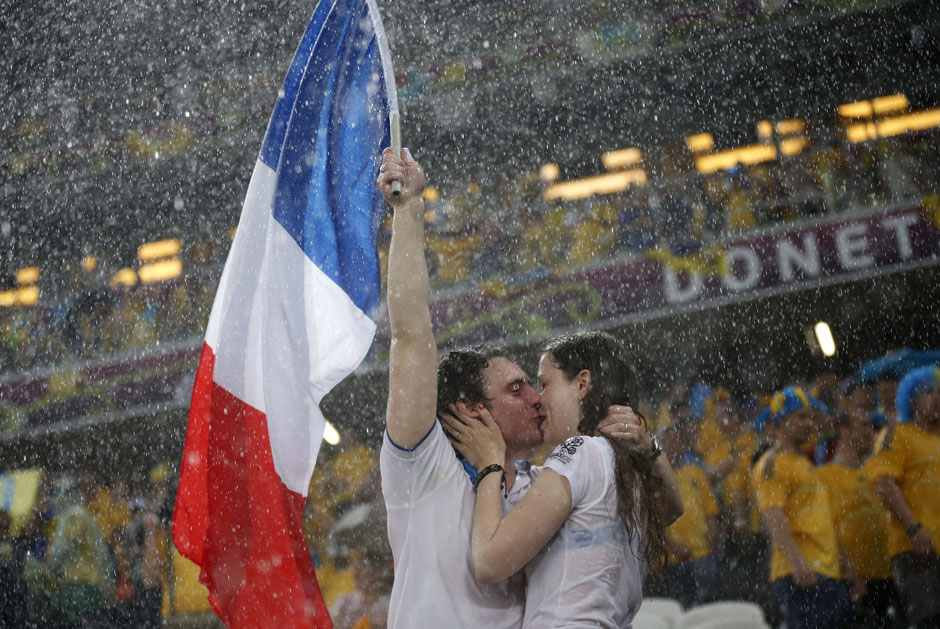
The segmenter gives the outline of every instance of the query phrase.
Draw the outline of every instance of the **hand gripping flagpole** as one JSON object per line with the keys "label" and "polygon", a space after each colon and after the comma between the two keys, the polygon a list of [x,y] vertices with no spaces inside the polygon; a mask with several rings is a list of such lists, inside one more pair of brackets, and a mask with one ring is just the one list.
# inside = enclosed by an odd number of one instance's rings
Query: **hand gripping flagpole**
{"label": "hand gripping flagpole", "polygon": [[[400,117],[399,113],[395,112],[390,115],[390,130],[391,144],[396,156],[400,158],[401,152]],[[393,198],[401,196],[401,181],[395,180],[391,182],[391,190]]]}

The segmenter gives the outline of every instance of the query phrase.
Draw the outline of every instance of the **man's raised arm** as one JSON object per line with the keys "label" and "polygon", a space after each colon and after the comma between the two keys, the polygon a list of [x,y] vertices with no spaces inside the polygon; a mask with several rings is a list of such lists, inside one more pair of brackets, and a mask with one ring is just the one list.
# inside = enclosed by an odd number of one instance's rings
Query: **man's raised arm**
{"label": "man's raised arm", "polygon": [[[378,180],[383,194],[394,210],[392,236],[389,250],[387,280],[387,298],[391,337],[389,368],[389,388],[386,422],[389,437],[399,447],[412,448],[428,433],[436,419],[437,377],[437,350],[432,331],[428,302],[429,294],[429,281],[425,255],[425,209],[423,195],[426,178],[420,166],[405,148],[400,157],[389,147],[383,153],[382,171]],[[402,182],[401,193],[397,198],[391,194],[391,182],[395,180]]]}

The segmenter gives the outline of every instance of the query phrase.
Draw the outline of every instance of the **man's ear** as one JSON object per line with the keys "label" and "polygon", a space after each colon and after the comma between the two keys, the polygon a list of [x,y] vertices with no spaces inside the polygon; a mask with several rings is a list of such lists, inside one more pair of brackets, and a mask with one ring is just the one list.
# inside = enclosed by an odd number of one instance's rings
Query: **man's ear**
{"label": "man's ear", "polygon": [[579,399],[583,399],[587,394],[591,386],[591,371],[584,369],[575,376],[575,382],[578,388],[578,393]]}
{"label": "man's ear", "polygon": [[460,398],[455,405],[462,413],[471,417],[479,418],[479,411],[475,404],[471,403],[467,398]]}

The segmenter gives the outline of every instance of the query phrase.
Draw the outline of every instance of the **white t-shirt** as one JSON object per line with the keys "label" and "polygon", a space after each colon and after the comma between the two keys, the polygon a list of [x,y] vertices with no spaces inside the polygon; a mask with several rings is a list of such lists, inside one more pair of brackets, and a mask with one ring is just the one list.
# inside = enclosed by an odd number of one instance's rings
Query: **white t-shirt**
{"label": "white t-shirt", "polygon": [[605,438],[580,436],[568,439],[554,450],[541,469],[550,469],[567,478],[571,488],[573,510],[567,520],[549,542],[526,566],[528,581],[524,627],[538,628],[559,627],[629,627],[642,601],[644,563],[639,557],[639,535],[631,541],[617,511],[617,493],[614,476],[614,457],[612,448]]}
{"label": "white t-shirt", "polygon": [[[470,551],[471,529],[475,497],[469,476],[445,436],[440,424],[436,420],[428,435],[410,451],[394,445],[386,431],[380,457],[382,488],[388,512],[388,533],[395,564],[394,581],[389,608],[389,628],[435,629],[439,627],[498,628],[519,628],[522,623],[525,600],[524,586],[521,574],[496,584],[478,585],[474,578]],[[514,486],[513,498],[519,491]]]}

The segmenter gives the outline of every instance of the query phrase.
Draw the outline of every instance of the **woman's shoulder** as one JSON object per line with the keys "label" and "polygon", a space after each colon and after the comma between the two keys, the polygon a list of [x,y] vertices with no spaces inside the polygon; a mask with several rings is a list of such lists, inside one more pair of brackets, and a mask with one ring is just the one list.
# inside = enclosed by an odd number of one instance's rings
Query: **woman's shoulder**
{"label": "woman's shoulder", "polygon": [[606,466],[607,460],[612,458],[613,452],[612,448],[605,438],[580,435],[566,439],[553,450],[546,461],[545,467],[557,468],[561,466],[567,466],[581,468],[591,468],[598,462]]}

